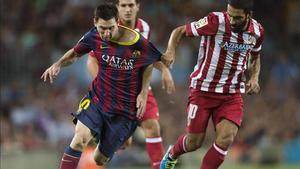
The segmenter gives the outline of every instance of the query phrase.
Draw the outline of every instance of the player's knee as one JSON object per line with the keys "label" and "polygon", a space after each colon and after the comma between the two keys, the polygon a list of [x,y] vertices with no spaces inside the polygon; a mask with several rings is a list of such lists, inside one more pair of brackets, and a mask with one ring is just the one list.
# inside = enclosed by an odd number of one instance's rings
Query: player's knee
{"label": "player's knee", "polygon": [[231,132],[232,133],[225,133],[218,136],[217,135],[216,144],[223,148],[227,149],[233,142],[234,140],[235,134]]}
{"label": "player's knee", "polygon": [[185,144],[186,144],[187,151],[189,152],[194,151],[198,149],[202,146],[203,139],[200,137],[191,137],[187,136]]}
{"label": "player's knee", "polygon": [[99,166],[104,166],[109,160],[109,158],[108,158],[98,151],[97,150],[94,154],[94,159],[95,163]]}
{"label": "player's knee", "polygon": [[160,135],[160,128],[159,124],[157,120],[148,120],[150,121],[146,121],[141,124],[143,130],[145,134],[145,137],[159,137]]}
{"label": "player's knee", "polygon": [[71,143],[71,147],[77,150],[79,150],[83,151],[83,149],[87,146],[88,142],[88,139],[85,138],[81,136],[75,135]]}
{"label": "player's knee", "polygon": [[109,161],[108,160],[107,158],[103,159],[105,158],[98,158],[94,156],[94,160],[96,164],[96,165],[101,166],[107,165],[105,164]]}

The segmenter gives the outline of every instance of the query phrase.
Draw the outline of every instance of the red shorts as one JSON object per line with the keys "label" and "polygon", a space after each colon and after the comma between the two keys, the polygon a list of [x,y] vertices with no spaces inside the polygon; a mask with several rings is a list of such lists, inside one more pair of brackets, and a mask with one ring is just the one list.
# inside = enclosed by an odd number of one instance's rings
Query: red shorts
{"label": "red shorts", "polygon": [[144,115],[141,119],[137,120],[140,122],[150,119],[159,119],[159,115],[158,106],[155,98],[153,94],[152,90],[149,90],[148,95],[146,106],[146,109]]}
{"label": "red shorts", "polygon": [[187,111],[187,125],[186,130],[190,133],[201,133],[205,132],[208,124],[209,118],[212,116],[214,127],[220,122],[223,118],[231,121],[240,127],[242,121],[243,113],[243,100],[241,94],[224,94],[204,92],[194,89],[190,89]]}

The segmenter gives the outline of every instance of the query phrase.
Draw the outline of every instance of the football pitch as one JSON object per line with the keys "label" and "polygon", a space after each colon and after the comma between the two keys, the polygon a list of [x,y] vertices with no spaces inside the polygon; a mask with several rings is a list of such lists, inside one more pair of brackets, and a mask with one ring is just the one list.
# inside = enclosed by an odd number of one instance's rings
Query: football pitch
{"label": "football pitch", "polygon": [[[219,168],[222,169],[300,169],[300,164],[298,165],[280,165],[276,166],[272,165],[259,165],[243,164],[234,164],[230,165],[225,165]],[[175,169],[199,169],[199,166],[193,166],[195,167],[189,166],[177,166],[179,167],[175,167]],[[125,168],[121,167],[123,168],[108,168],[111,169],[149,169],[149,167],[129,167]]]}
{"label": "football pitch", "polygon": [[[58,166],[61,156],[61,152],[53,151],[39,151],[37,152],[33,152],[24,154],[20,153],[8,155],[1,154],[1,160],[0,164],[1,164],[0,168],[3,169],[50,169],[58,168]],[[219,169],[300,169],[300,164],[296,165],[286,165],[282,164],[270,165],[246,164],[241,164],[233,161],[229,158],[230,159],[225,160],[224,164]],[[198,153],[192,153],[184,156],[180,162],[174,169],[198,169],[202,158],[203,152],[202,155],[195,155]],[[110,166],[105,169],[150,169],[147,163],[137,166],[133,164],[129,165],[125,165],[125,163],[121,163],[117,166]],[[141,152],[140,155],[145,154]]]}

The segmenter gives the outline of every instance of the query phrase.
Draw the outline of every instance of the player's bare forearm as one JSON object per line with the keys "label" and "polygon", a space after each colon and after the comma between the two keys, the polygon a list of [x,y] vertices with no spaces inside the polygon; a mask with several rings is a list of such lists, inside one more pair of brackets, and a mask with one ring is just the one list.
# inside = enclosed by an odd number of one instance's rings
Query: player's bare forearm
{"label": "player's bare forearm", "polygon": [[148,66],[147,67],[144,71],[143,73],[142,88],[140,94],[145,95],[147,96],[149,87],[150,86],[150,82],[153,68],[153,64],[152,64]]}
{"label": "player's bare forearm", "polygon": [[54,63],[56,64],[60,67],[64,67],[69,65],[73,63],[77,60],[78,56],[74,50],[72,49],[71,49],[68,51],[56,62]]}
{"label": "player's bare forearm", "polygon": [[250,75],[250,79],[258,81],[259,77],[261,64],[260,63],[260,56],[258,55],[256,56],[251,56],[250,63],[249,73]]}
{"label": "player's bare forearm", "polygon": [[167,52],[170,51],[176,52],[175,51],[176,47],[177,47],[181,40],[183,36],[184,34],[185,36],[186,30],[186,26],[184,25],[182,26],[180,26],[174,29],[171,34],[168,42]]}
{"label": "player's bare forearm", "polygon": [[167,65],[165,65],[160,61],[156,62],[153,64],[153,67],[160,71],[161,72],[165,71],[165,70],[169,68],[165,66]]}
{"label": "player's bare forearm", "polygon": [[147,100],[148,90],[150,83],[151,76],[153,68],[153,65],[151,64],[144,70],[142,80],[142,89],[138,96],[137,97],[136,103],[137,113],[136,115],[138,119],[142,118],[146,108],[146,104]]}
{"label": "player's bare forearm", "polygon": [[71,49],[65,53],[58,61],[53,64],[42,74],[41,79],[43,79],[45,83],[49,77],[50,83],[53,83],[54,80],[58,75],[60,71],[61,67],[67,66],[68,65],[76,61],[77,57],[77,54],[73,51],[75,50]]}
{"label": "player's bare forearm", "polygon": [[168,67],[160,61],[159,62],[155,62],[152,66],[161,71],[159,72],[163,73],[161,74],[162,88],[165,89],[168,94],[171,94],[174,90],[175,92],[175,86],[172,75]]}
{"label": "player's bare forearm", "polygon": [[260,70],[260,59],[259,55],[255,56],[251,56],[250,61],[250,65],[249,72],[250,78],[246,85],[247,91],[246,89],[246,93],[250,95],[255,94],[256,94],[260,91],[260,87],[258,82],[259,78]]}
{"label": "player's bare forearm", "polygon": [[90,73],[92,79],[95,79],[97,75],[98,71],[98,63],[97,59],[93,57],[90,55],[89,55],[87,63],[87,68],[89,72],[89,75]]}
{"label": "player's bare forearm", "polygon": [[186,32],[186,28],[185,26],[182,26],[175,28],[172,32],[169,39],[168,44],[166,51],[161,58],[162,62],[168,67],[171,67],[174,61],[175,57],[176,48],[181,40],[183,36]]}

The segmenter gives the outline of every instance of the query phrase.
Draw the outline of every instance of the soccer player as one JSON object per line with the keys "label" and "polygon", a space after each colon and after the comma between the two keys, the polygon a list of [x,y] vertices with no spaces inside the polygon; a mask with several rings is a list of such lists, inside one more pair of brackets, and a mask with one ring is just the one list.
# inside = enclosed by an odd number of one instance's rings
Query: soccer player
{"label": "soccer player", "polygon": [[[215,141],[204,157],[200,169],[216,169],[221,165],[228,150],[233,141],[242,122],[243,110],[243,104],[242,93],[253,94],[258,93],[260,89],[258,81],[260,70],[260,55],[261,47],[264,37],[264,29],[258,22],[251,17],[253,2],[252,0],[228,0],[227,12],[215,12],[209,13],[206,17],[194,22],[188,23],[173,30],[169,40],[168,46],[162,61],[169,65],[173,62],[175,55],[175,49],[183,36],[196,37],[200,37],[200,46],[197,63],[190,77],[190,86],[187,111],[187,124],[186,133],[179,137],[176,143],[168,149],[161,163],[160,169],[173,169],[179,156],[185,153],[194,151],[201,147],[204,139],[208,123],[210,116],[212,118],[216,133],[216,137]],[[248,58],[250,58],[250,78],[246,85],[244,73],[247,67]]]}
{"label": "soccer player", "polygon": [[[162,139],[160,133],[160,126],[158,121],[159,117],[158,105],[154,96],[150,88],[149,90],[148,97],[146,106],[146,110],[144,114],[143,118],[139,119],[139,124],[143,131],[145,135],[146,149],[151,163],[152,169],[158,169],[162,158],[164,153],[164,149],[162,143]],[[138,12],[140,4],[139,0],[119,0],[115,3],[119,11],[119,24],[134,29],[139,32],[147,39],[149,38],[150,34],[150,28],[148,24],[143,20],[137,17]],[[162,72],[162,79],[163,87],[167,89],[167,93],[171,93],[175,89],[173,79],[171,74],[168,68],[161,62],[156,62],[153,66]],[[87,67],[93,79],[97,76],[98,72],[98,65],[97,61],[93,56],[95,55],[91,52],[87,63]],[[130,145],[131,141],[131,137],[126,144]]]}
{"label": "soccer player", "polygon": [[137,126],[137,118],[142,118],[145,108],[152,69],[152,64],[161,58],[162,54],[149,42],[137,32],[133,30],[117,24],[118,16],[117,6],[105,4],[97,7],[94,14],[94,27],[82,37],[74,47],[68,51],[56,62],[44,72],[41,78],[46,82],[49,77],[51,84],[62,68],[74,62],[79,56],[93,51],[99,64],[99,72],[97,76],[93,81],[89,91],[85,97],[81,100],[78,111],[72,114],[75,118],[74,122],[76,123],[75,134],[69,147],[66,148],[61,162],[60,169],[76,169],[82,152],[94,135],[99,141],[94,154],[94,159],[97,165],[104,165],[132,134],[135,130]]}

